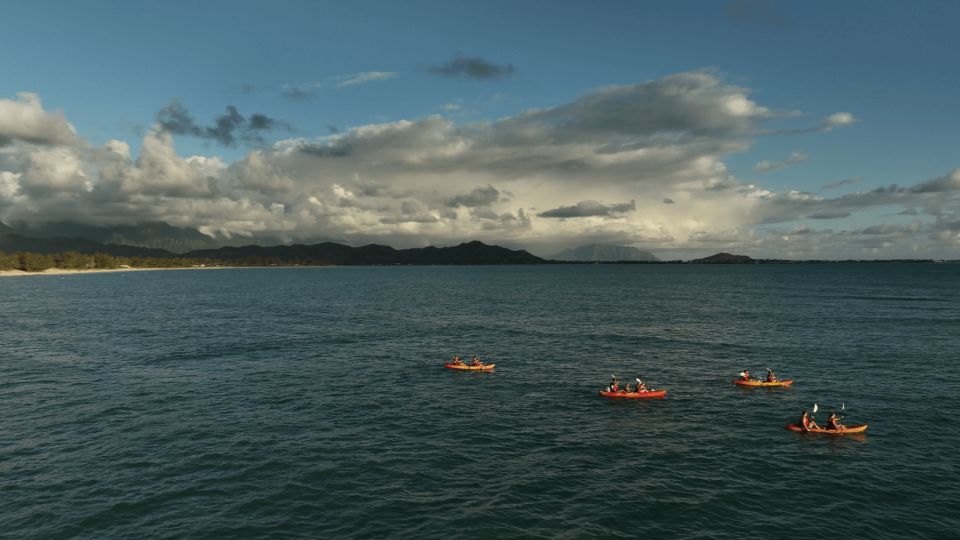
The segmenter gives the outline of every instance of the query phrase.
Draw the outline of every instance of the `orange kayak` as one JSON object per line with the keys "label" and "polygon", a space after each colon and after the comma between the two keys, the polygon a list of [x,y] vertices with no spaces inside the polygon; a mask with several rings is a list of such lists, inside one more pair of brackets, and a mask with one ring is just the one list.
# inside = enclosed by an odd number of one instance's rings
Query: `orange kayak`
{"label": "orange kayak", "polygon": [[443,366],[449,369],[469,371],[489,371],[494,369],[495,364],[485,364],[477,366],[466,364],[456,364],[448,363]]}
{"label": "orange kayak", "polygon": [[637,399],[652,398],[664,398],[667,392],[666,390],[650,390],[652,391],[640,392],[614,392],[600,391],[599,395],[604,397],[615,398]]}
{"label": "orange kayak", "polygon": [[774,382],[770,382],[754,380],[745,381],[739,380],[733,380],[733,384],[746,387],[788,387],[793,384],[793,380],[783,380]]}
{"label": "orange kayak", "polygon": [[842,429],[834,430],[820,428],[805,430],[799,424],[789,424],[785,428],[795,432],[816,433],[820,433],[836,435],[862,433],[866,431],[868,424],[859,424],[848,426]]}

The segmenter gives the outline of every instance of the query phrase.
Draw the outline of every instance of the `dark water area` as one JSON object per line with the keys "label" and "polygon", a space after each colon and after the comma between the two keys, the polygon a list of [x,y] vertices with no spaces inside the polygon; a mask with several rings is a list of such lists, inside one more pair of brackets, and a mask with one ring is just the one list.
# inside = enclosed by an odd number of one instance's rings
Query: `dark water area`
{"label": "dark water area", "polygon": [[[419,538],[569,538],[662,536],[672,538],[956,537],[960,528],[960,427],[960,264],[826,264],[803,266],[596,266],[311,268],[144,272],[0,279],[0,537],[19,538],[302,538],[414,537]],[[870,423],[865,436],[801,435],[783,428],[816,402],[824,412],[845,405],[847,423]],[[669,390],[665,400],[615,402],[596,396],[612,373]],[[741,389],[729,383],[742,368],[760,374],[767,366],[797,382],[789,389]],[[498,364],[494,373],[457,373],[440,367],[454,353],[483,355]]]}

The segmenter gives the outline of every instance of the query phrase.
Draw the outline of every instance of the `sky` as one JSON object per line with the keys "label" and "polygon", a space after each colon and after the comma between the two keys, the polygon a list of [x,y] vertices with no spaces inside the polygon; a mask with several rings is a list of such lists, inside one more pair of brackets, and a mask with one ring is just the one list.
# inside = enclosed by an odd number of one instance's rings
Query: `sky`
{"label": "sky", "polygon": [[0,220],[10,225],[62,221],[106,225],[161,221],[221,238],[274,238],[287,242],[338,241],[354,245],[378,243],[402,247],[451,245],[475,239],[545,255],[587,243],[637,246],[668,260],[725,251],[759,257],[802,259],[960,258],[960,63],[955,44],[960,2],[786,2],[763,0],[640,2],[498,1],[280,2],[11,2],[0,6],[4,52],[0,57]]}

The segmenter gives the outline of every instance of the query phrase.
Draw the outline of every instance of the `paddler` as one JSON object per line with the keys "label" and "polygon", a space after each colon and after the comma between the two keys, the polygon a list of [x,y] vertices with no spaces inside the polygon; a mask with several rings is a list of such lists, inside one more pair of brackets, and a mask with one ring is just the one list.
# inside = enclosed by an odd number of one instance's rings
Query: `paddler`
{"label": "paddler", "polygon": [[799,421],[800,426],[806,431],[814,429],[820,429],[820,426],[817,425],[812,416],[810,416],[806,410],[803,410]]}
{"label": "paddler", "polygon": [[742,370],[739,375],[740,380],[743,381],[749,381],[750,379],[750,375],[748,370]]}
{"label": "paddler", "polygon": [[778,380],[775,374],[772,369],[768,368],[767,367],[767,371],[766,382],[778,382]]}
{"label": "paddler", "polygon": [[453,357],[452,364],[455,365],[463,365],[463,361],[459,355],[454,355]]}
{"label": "paddler", "polygon": [[845,426],[839,423],[840,422],[840,418],[835,412],[831,411],[827,421],[826,429],[831,430],[840,430],[845,429]]}
{"label": "paddler", "polygon": [[615,375],[611,375],[612,379],[612,380],[609,387],[611,392],[619,392],[620,388],[620,386],[619,381]]}
{"label": "paddler", "polygon": [[478,354],[475,354],[472,359],[471,365],[474,366],[482,366],[483,364]]}
{"label": "paddler", "polygon": [[635,379],[637,383],[636,392],[640,393],[643,392],[647,392],[648,390],[646,384],[638,377]]}

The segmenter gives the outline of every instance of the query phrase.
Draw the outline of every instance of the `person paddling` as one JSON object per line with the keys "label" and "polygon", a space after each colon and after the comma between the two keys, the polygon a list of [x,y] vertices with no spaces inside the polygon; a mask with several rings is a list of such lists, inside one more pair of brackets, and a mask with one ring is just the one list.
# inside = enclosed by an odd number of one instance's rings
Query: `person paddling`
{"label": "person paddling", "polygon": [[612,379],[612,380],[609,387],[611,392],[619,392],[620,388],[620,384],[619,381],[615,375],[611,375]]}
{"label": "person paddling", "polygon": [[646,392],[649,390],[648,389],[646,385],[639,377],[635,378],[635,379],[637,383],[636,392],[639,393]]}
{"label": "person paddling", "polygon": [[474,366],[482,366],[483,364],[478,354],[475,354],[472,359],[471,365]]}
{"label": "person paddling", "polygon": [[766,382],[778,382],[778,379],[773,371],[769,368],[767,368],[767,371]]}
{"label": "person paddling", "polygon": [[813,429],[820,429],[820,426],[817,425],[812,416],[808,414],[807,410],[803,410],[800,417],[799,424],[805,431],[809,431]]}
{"label": "person paddling", "polygon": [[455,365],[463,365],[463,361],[459,355],[454,355],[453,357],[452,364]]}
{"label": "person paddling", "polygon": [[827,421],[826,429],[831,430],[839,430],[846,429],[844,425],[840,424],[840,418],[835,412],[831,411]]}
{"label": "person paddling", "polygon": [[741,381],[749,381],[750,379],[750,374],[748,370],[744,370],[740,372],[739,376]]}

